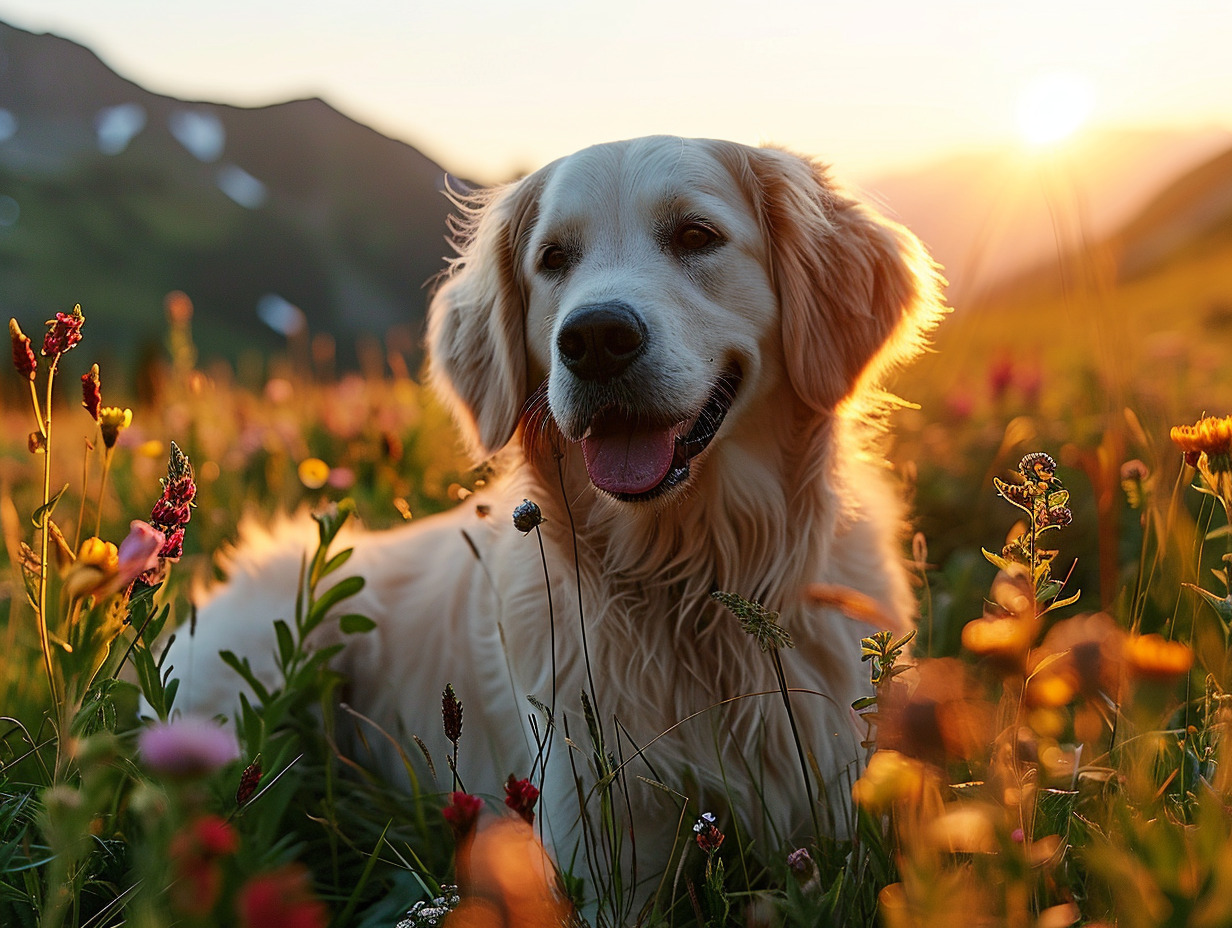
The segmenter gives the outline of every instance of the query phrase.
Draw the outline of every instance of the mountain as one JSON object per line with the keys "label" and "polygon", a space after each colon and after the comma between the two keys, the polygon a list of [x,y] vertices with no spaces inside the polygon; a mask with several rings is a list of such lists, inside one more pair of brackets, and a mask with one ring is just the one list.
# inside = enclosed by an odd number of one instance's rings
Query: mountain
{"label": "mountain", "polygon": [[921,237],[945,269],[951,302],[959,308],[980,302],[1009,281],[1056,263],[1057,256],[1083,244],[1106,239],[1122,226],[1165,186],[1232,144],[1232,133],[1221,129],[1202,130],[1107,130],[1087,133],[1052,153],[1031,153],[1007,148],[966,153],[907,172],[867,180],[862,186],[872,198]]}
{"label": "mountain", "polygon": [[425,283],[444,266],[449,202],[443,194],[445,171],[418,151],[354,121],[317,98],[254,108],[186,101],[151,93],[111,71],[93,52],[64,38],[28,32],[0,23],[0,308],[34,327],[51,312],[81,302],[89,320],[91,340],[123,353],[163,336],[162,299],[171,290],[185,290],[195,303],[194,334],[202,351],[236,357],[244,347],[267,349],[285,343],[284,334],[306,324],[308,332],[334,334],[344,357],[358,332],[380,336],[393,326],[421,326],[426,306]]}

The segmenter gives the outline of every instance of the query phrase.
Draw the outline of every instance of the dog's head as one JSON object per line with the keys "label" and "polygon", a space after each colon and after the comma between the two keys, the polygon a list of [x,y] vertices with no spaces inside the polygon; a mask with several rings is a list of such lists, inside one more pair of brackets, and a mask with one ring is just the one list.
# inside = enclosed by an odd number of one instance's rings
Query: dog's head
{"label": "dog's head", "polygon": [[819,165],[781,150],[706,140],[655,137],[592,147],[556,162],[516,183],[483,193],[467,204],[459,253],[429,310],[428,348],[433,382],[452,404],[476,451],[488,456],[508,444],[524,417],[549,416],[565,440],[580,444],[592,484],[611,497],[633,502],[662,496],[687,483],[709,447],[724,440],[726,424],[784,397],[822,415],[915,353],[942,311],[935,268],[914,236],[836,191]]}

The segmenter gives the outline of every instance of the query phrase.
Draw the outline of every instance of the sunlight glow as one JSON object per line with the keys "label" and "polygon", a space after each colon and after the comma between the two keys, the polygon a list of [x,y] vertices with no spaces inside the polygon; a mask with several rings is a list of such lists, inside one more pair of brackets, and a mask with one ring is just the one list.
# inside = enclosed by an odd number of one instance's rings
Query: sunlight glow
{"label": "sunlight glow", "polygon": [[1094,106],[1095,98],[1094,88],[1089,80],[1079,75],[1066,73],[1050,73],[1037,76],[1024,87],[1018,98],[1017,113],[1018,128],[1024,140],[1033,147],[1043,147],[1055,144],[1069,137],[1085,123]]}

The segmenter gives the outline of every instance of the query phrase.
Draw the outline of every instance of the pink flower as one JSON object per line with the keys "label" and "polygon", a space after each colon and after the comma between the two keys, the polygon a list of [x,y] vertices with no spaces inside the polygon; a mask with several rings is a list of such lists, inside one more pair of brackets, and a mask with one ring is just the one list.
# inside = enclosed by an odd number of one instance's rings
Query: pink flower
{"label": "pink flower", "polygon": [[119,545],[117,575],[115,583],[117,589],[125,587],[132,583],[137,577],[158,566],[158,556],[165,542],[165,535],[148,523],[140,520],[133,520],[130,524],[130,533]]}
{"label": "pink flower", "polygon": [[22,331],[15,318],[10,318],[9,328],[14,366],[20,375],[31,381],[35,379],[37,367],[37,361],[31,346],[31,341]]}
{"label": "pink flower", "polygon": [[83,400],[82,405],[95,421],[99,421],[102,399],[101,394],[100,371],[96,362],[88,372],[81,377]]}
{"label": "pink flower", "polygon": [[156,723],[143,729],[138,738],[139,751],[146,765],[153,770],[166,776],[180,778],[201,777],[225,765],[239,756],[238,747],[232,734],[212,721],[204,718],[184,716],[165,723]]}

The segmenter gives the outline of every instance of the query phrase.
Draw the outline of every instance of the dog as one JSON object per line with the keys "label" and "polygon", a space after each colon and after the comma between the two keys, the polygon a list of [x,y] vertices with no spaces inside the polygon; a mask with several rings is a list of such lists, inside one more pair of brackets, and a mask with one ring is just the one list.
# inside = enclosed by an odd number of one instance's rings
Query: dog
{"label": "dog", "polygon": [[[784,150],[711,140],[653,137],[589,147],[507,185],[459,196],[458,250],[431,299],[426,330],[429,380],[451,408],[476,460],[495,459],[500,476],[455,510],[392,530],[350,535],[354,553],[342,572],[365,577],[364,590],[339,608],[375,619],[374,631],[349,637],[322,628],[318,644],[348,641],[333,663],[349,680],[349,704],[387,729],[418,735],[437,758],[451,753],[440,723],[441,688],[452,683],[466,710],[458,770],[469,790],[496,796],[509,774],[537,777],[543,840],[563,868],[631,867],[635,845],[638,868],[622,885],[651,886],[689,831],[679,797],[741,819],[766,851],[806,838],[816,820],[772,660],[712,593],[725,590],[773,611],[794,646],[778,651],[803,749],[813,756],[839,828],[862,752],[850,704],[870,690],[859,642],[871,628],[802,593],[814,582],[857,592],[896,634],[913,627],[914,598],[901,548],[904,504],[878,451],[884,376],[921,351],[944,311],[939,271],[915,236],[838,189],[821,164]],[[179,706],[190,711],[233,711],[240,680],[217,661],[223,647],[248,655],[258,675],[274,676],[272,618],[290,618],[310,534],[289,528],[244,540],[229,562],[230,579],[201,604],[194,636],[181,636],[170,658],[182,680]],[[598,807],[595,764],[606,755],[621,775],[613,810],[626,850],[601,848],[583,820]],[[397,754],[378,738],[368,742],[385,774],[400,775]],[[519,525],[510,517],[525,499],[538,505],[543,520]]]}

